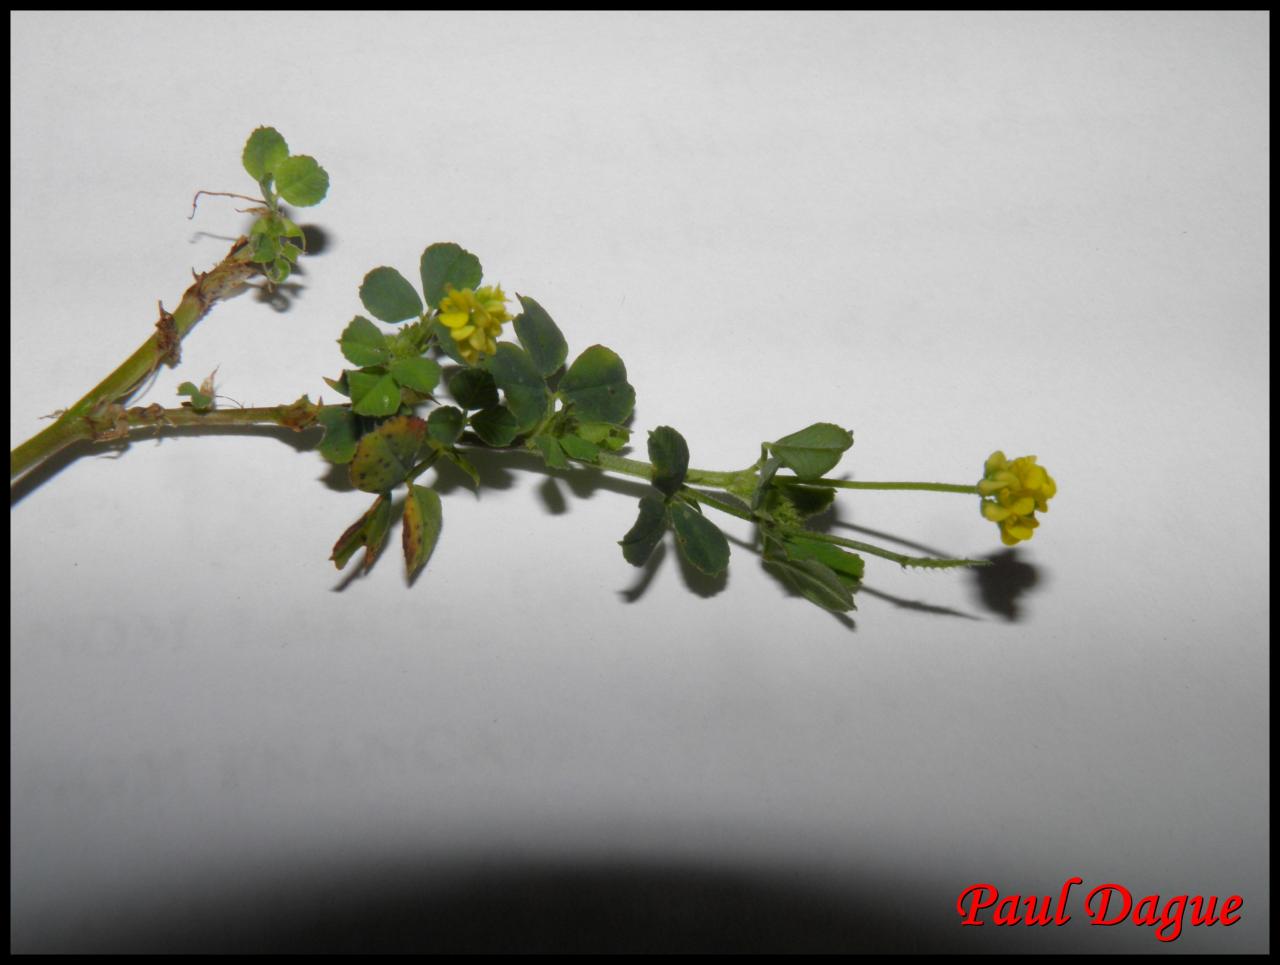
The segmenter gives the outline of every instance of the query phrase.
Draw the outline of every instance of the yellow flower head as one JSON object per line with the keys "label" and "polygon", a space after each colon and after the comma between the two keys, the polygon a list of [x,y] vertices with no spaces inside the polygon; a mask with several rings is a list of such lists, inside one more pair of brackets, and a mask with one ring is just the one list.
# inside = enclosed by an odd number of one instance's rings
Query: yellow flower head
{"label": "yellow flower head", "polygon": [[1029,540],[1039,523],[1035,516],[1036,511],[1046,512],[1048,508],[1048,500],[1056,494],[1056,483],[1041,466],[1037,465],[1035,456],[1024,456],[1009,462],[1002,451],[996,451],[985,462],[984,478],[976,485],[982,497],[981,508],[983,516],[999,525],[1003,544],[1013,545],[1022,540]]}
{"label": "yellow flower head", "polygon": [[439,305],[439,321],[449,329],[460,353],[468,364],[474,364],[480,353],[493,355],[497,348],[496,339],[501,333],[501,326],[512,318],[506,309],[505,296],[500,286],[488,286],[477,289],[449,290]]}

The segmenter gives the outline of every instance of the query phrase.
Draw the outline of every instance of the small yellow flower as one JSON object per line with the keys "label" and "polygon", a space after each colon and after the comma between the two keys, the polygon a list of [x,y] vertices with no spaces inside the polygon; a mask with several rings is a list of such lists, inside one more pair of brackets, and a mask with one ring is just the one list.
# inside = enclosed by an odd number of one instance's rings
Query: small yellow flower
{"label": "small yellow flower", "polygon": [[501,326],[511,319],[505,305],[505,295],[500,286],[488,286],[477,289],[450,290],[439,304],[439,321],[449,329],[460,353],[468,364],[474,364],[480,353],[493,355],[497,348],[496,339],[501,333]]}
{"label": "small yellow flower", "polygon": [[1043,467],[1036,465],[1036,456],[1024,456],[1009,462],[1002,451],[996,451],[985,462],[984,477],[976,486],[982,497],[981,510],[984,517],[1000,526],[1003,544],[1013,545],[1022,540],[1029,540],[1039,523],[1035,516],[1036,511],[1047,512],[1048,500],[1056,494],[1056,484]]}

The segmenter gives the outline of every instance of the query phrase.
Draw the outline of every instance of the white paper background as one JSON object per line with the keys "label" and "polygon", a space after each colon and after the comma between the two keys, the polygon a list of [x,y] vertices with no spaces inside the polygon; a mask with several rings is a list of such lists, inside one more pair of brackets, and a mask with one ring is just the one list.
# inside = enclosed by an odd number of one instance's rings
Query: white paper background
{"label": "white paper background", "polygon": [[[219,390],[248,405],[323,395],[365,271],[389,263],[412,277],[425,244],[453,239],[482,256],[487,277],[540,300],[578,349],[602,341],[622,354],[638,393],[636,430],[677,425],[701,467],[751,463],[760,443],[821,419],[852,426],[858,440],[844,467],[857,478],[974,480],[991,450],[1038,454],[1061,488],[1035,539],[1016,555],[1038,578],[1011,621],[984,604],[973,574],[907,572],[871,561],[854,629],[786,593],[738,543],[726,587],[695,594],[670,551],[645,587],[613,545],[631,523],[638,486],[485,464],[496,489],[447,491],[443,541],[411,589],[392,550],[367,577],[348,582],[326,559],[335,538],[367,505],[315,456],[275,433],[136,440],[120,458],[87,453],[18,492],[11,513],[11,943],[14,950],[633,949],[1266,951],[1268,947],[1269,18],[1263,14],[15,14],[11,15],[11,444],[20,443],[127,354],[246,222],[221,198],[185,221],[195,189],[247,191],[239,150],[252,127],[270,123],[331,172],[331,198],[305,216],[329,234],[287,313],[245,295],[214,310],[141,401],[177,405],[176,384],[218,370]],[[845,494],[837,525],[854,524],[961,555],[1001,549],[969,496]],[[1160,944],[1145,926],[1089,927],[1082,891],[1107,881],[1147,894],[1242,894],[1243,919]],[[1081,875],[1065,928],[959,928],[955,896],[981,880],[1007,893],[1048,894]]]}

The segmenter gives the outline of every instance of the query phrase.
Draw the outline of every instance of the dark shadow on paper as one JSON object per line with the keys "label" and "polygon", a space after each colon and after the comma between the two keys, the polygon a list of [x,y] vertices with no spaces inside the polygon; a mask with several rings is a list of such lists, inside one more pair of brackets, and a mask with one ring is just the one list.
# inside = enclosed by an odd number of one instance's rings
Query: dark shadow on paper
{"label": "dark shadow on paper", "polygon": [[[871,953],[956,951],[982,936],[919,911],[937,898],[919,885],[870,877],[840,884],[790,868],[734,868],[730,863],[656,858],[643,861],[566,859],[541,860],[410,861],[354,863],[294,871],[258,865],[233,887],[176,889],[159,895],[112,895],[88,908],[58,906],[45,921],[18,923],[11,930],[12,953],[246,954],[474,954]],[[1001,949],[1025,951],[1039,943],[1010,933]]]}

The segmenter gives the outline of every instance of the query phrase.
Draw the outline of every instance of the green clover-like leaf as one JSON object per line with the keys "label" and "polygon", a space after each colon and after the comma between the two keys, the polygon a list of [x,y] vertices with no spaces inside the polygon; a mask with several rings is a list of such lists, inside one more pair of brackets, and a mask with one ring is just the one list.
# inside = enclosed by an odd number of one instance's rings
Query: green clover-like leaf
{"label": "green clover-like leaf", "polygon": [[567,356],[567,344],[563,335],[549,315],[533,298],[519,294],[518,298],[524,310],[514,321],[514,327],[519,340],[533,360],[536,367],[543,376],[550,376],[564,363]]}
{"label": "green clover-like leaf", "polygon": [[440,496],[432,489],[414,484],[409,487],[410,491],[404,507],[402,542],[408,576],[412,578],[427,562],[438,540],[442,527],[442,510]]}
{"label": "green clover-like leaf", "polygon": [[272,127],[260,127],[252,132],[245,145],[242,155],[242,162],[245,169],[255,181],[260,182],[273,173],[289,154],[286,140]]}
{"label": "green clover-like leaf", "polygon": [[329,185],[329,176],[313,157],[305,155],[294,155],[286,158],[277,164],[274,171],[276,188],[280,195],[287,203],[300,207],[306,207],[316,205],[325,198]]}
{"label": "green clover-like leaf", "polygon": [[514,344],[503,342],[498,344],[496,354],[488,360],[488,370],[505,395],[508,408],[516,418],[522,430],[529,429],[538,423],[545,415],[549,398],[544,379],[529,354]]}
{"label": "green clover-like leaf", "polygon": [[389,366],[389,373],[401,385],[425,395],[432,393],[438,384],[441,376],[441,370],[439,364],[433,360],[423,357],[405,357],[394,359]]}
{"label": "green clover-like leaf", "polygon": [[359,296],[366,309],[375,317],[385,322],[394,323],[421,315],[423,311],[422,300],[411,284],[394,268],[383,266],[371,270],[365,277],[359,291]]}
{"label": "green clover-like leaf", "polygon": [[388,416],[397,412],[401,403],[401,397],[399,385],[391,375],[380,369],[376,368],[371,371],[355,371],[347,372],[347,379],[354,412],[359,415],[374,417]]}
{"label": "green clover-like leaf", "polygon": [[853,437],[850,431],[829,423],[817,423],[766,445],[772,454],[795,473],[802,481],[818,479],[837,465],[842,455],[853,443]]}
{"label": "green clover-like leaf", "polygon": [[389,360],[390,354],[387,336],[370,320],[362,316],[356,316],[344,330],[339,342],[343,355],[352,363],[360,367],[381,365]]}
{"label": "green clover-like leaf", "polygon": [[499,401],[497,387],[492,375],[487,371],[476,368],[463,368],[455,372],[448,380],[448,390],[459,405],[468,410],[489,408],[498,405]]}
{"label": "green clover-like leaf", "polygon": [[625,421],[634,408],[635,390],[628,382],[625,365],[616,353],[602,345],[595,345],[584,351],[571,365],[559,385],[560,394],[575,406],[576,413],[585,421],[619,424]]}
{"label": "green clover-like leaf", "polygon": [[355,453],[359,434],[359,421],[349,407],[344,405],[322,406],[317,413],[317,420],[326,430],[317,448],[324,459],[336,464],[350,463]]}
{"label": "green clover-like leaf", "polygon": [[415,416],[403,415],[386,421],[360,439],[350,465],[351,480],[355,487],[367,492],[386,492],[405,480],[410,472],[426,453],[429,447],[426,421]]}
{"label": "green clover-like leaf", "polygon": [[425,249],[420,260],[420,273],[427,304],[435,309],[449,289],[474,289],[479,287],[482,277],[482,268],[478,257],[453,243],[437,243]]}
{"label": "green clover-like leaf", "polygon": [[678,431],[668,426],[661,426],[649,433],[648,450],[653,469],[653,485],[669,497],[675,494],[682,486],[688,469],[689,453],[687,443]]}
{"label": "green clover-like leaf", "polygon": [[470,423],[473,430],[486,444],[496,447],[509,446],[520,433],[520,424],[516,417],[504,406],[498,405],[475,412],[470,417]]}
{"label": "green clover-like leaf", "polygon": [[452,446],[457,440],[461,434],[465,425],[466,417],[462,411],[452,406],[442,406],[433,410],[427,418],[428,434],[434,439],[446,446]]}
{"label": "green clover-like leaf", "polygon": [[364,545],[363,569],[367,571],[378,555],[390,526],[391,518],[391,501],[389,493],[381,493],[370,509],[345,531],[335,544],[331,557],[338,569],[343,569],[356,550]]}
{"label": "green clover-like leaf", "polygon": [[684,558],[697,569],[708,576],[719,576],[727,568],[730,552],[727,540],[718,527],[694,508],[682,502],[672,501],[669,507],[670,517],[678,548]]}
{"label": "green clover-like leaf", "polygon": [[664,498],[652,493],[641,498],[636,522],[619,543],[626,561],[635,566],[644,566],[661,540],[668,526],[668,508]]}

